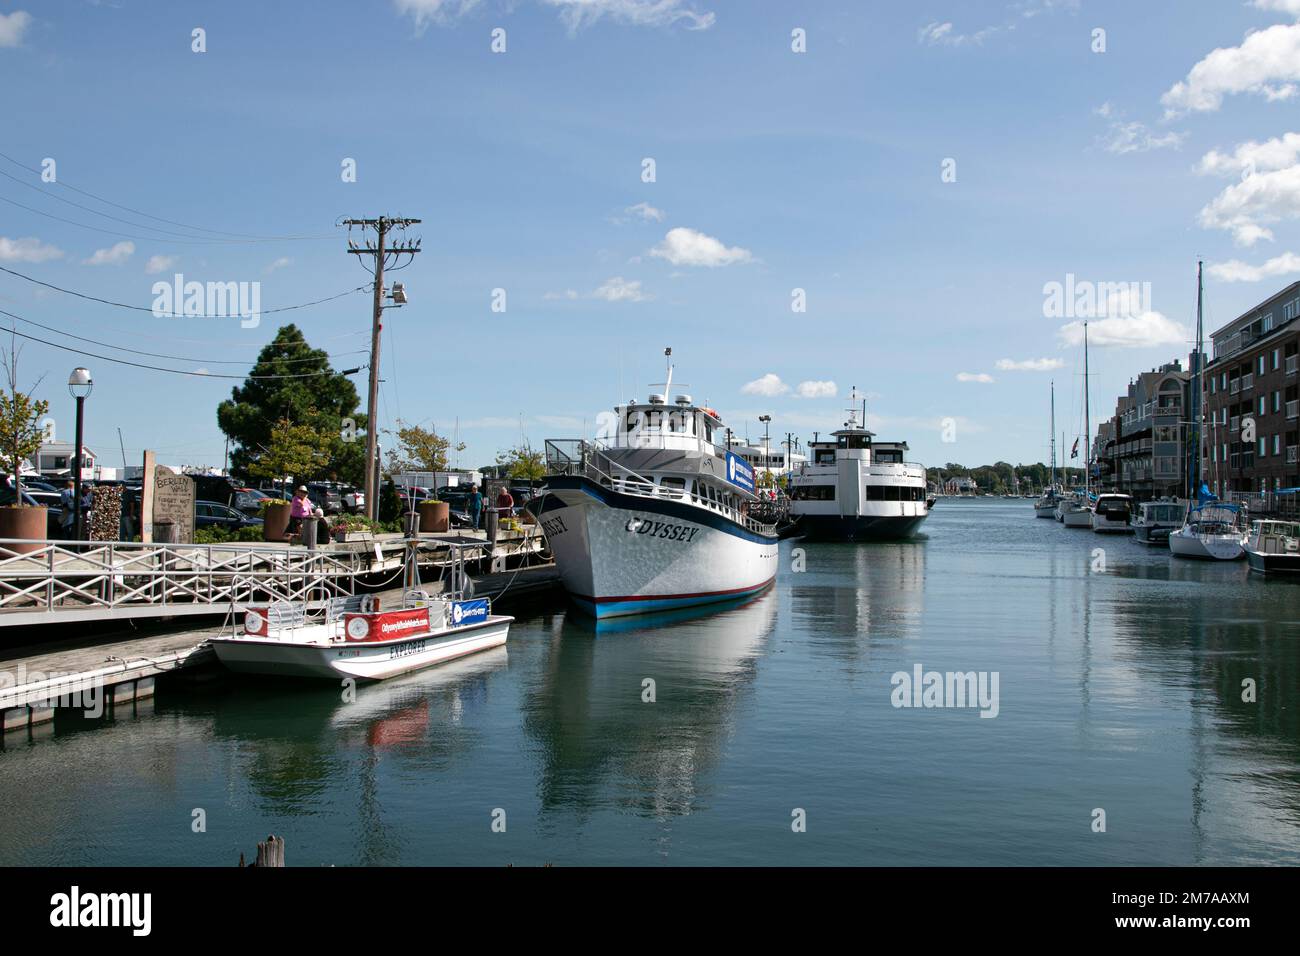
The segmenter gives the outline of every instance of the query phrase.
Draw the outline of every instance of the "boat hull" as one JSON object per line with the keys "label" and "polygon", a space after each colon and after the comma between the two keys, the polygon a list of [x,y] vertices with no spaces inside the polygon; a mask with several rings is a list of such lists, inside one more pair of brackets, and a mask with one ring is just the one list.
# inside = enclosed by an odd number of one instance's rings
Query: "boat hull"
{"label": "boat hull", "polygon": [[212,639],[211,643],[220,662],[232,671],[265,675],[330,679],[381,680],[459,658],[506,643],[511,617],[494,615],[483,622],[398,640],[381,642],[302,643],[266,638],[244,637]]}
{"label": "boat hull", "polygon": [[1056,503],[1046,503],[1034,505],[1035,517],[1040,518],[1045,518],[1050,519],[1055,517],[1056,507]]}
{"label": "boat hull", "polygon": [[1140,543],[1151,545],[1166,545],[1170,535],[1175,529],[1170,526],[1148,525],[1135,525],[1133,529],[1135,538]]}
{"label": "boat hull", "polygon": [[882,516],[864,515],[856,516],[821,515],[804,514],[799,516],[795,533],[812,542],[862,542],[906,539],[914,535],[928,515]]}
{"label": "boat hull", "polygon": [[1062,512],[1062,520],[1066,527],[1075,528],[1092,528],[1092,512],[1087,509],[1069,509]]}
{"label": "boat hull", "polygon": [[1264,575],[1285,576],[1300,576],[1300,554],[1290,553],[1267,553],[1245,548],[1245,553],[1247,561],[1251,570]]}
{"label": "boat hull", "polygon": [[1125,521],[1114,520],[1098,515],[1094,514],[1092,521],[1092,530],[1097,533],[1122,534],[1131,533],[1134,529]]}
{"label": "boat hull", "polygon": [[598,485],[583,477],[561,476],[551,479],[537,513],[565,589],[578,608],[598,619],[696,606],[754,595],[769,587],[776,575],[779,539],[776,534],[761,534],[742,527],[724,516],[682,501],[629,495]]}
{"label": "boat hull", "polygon": [[1199,536],[1174,532],[1168,537],[1168,543],[1171,553],[1178,557],[1201,560],[1236,560],[1242,558],[1244,551],[1241,540],[1234,536]]}

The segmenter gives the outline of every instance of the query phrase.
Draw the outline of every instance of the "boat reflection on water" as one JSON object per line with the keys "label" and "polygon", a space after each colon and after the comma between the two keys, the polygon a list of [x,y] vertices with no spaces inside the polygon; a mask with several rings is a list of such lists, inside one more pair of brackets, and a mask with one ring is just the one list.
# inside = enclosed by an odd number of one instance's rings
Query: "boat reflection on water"
{"label": "boat reflection on water", "polygon": [[595,812],[612,809],[662,820],[691,813],[706,806],[711,795],[708,780],[732,731],[737,709],[756,676],[757,662],[766,649],[777,622],[778,596],[770,591],[735,603],[596,622],[578,613],[564,616],[535,687],[525,693],[525,729],[538,744],[540,816],[574,814],[583,820]]}
{"label": "boat reflection on water", "polygon": [[781,582],[788,593],[794,630],[808,634],[811,646],[846,662],[865,657],[869,642],[884,637],[904,637],[918,632],[923,614],[926,565],[926,537],[920,536],[913,540],[870,545],[820,544],[799,545],[805,548],[804,572],[788,573]]}

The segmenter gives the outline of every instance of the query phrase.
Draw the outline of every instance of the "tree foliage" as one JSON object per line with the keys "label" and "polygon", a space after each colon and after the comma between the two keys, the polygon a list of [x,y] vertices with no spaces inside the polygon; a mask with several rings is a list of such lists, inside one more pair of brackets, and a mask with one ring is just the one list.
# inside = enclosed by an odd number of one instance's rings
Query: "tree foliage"
{"label": "tree foliage", "polygon": [[[8,388],[0,392],[0,468],[15,477],[15,504],[22,506],[21,468],[23,464],[37,452],[43,443],[45,435],[39,421],[49,411],[48,401],[33,399],[30,394],[18,390],[18,365],[19,349],[12,347],[4,355],[3,362]],[[74,453],[74,467],[81,465],[78,456]]]}
{"label": "tree foliage", "polygon": [[271,342],[261,350],[257,361],[243,385],[233,388],[231,398],[218,405],[217,424],[232,443],[231,470],[240,475],[252,475],[251,466],[264,455],[272,442],[272,434],[283,421],[312,429],[322,440],[325,457],[310,474],[294,474],[300,478],[331,478],[358,484],[364,480],[365,416],[359,410],[359,396],[353,382],[333,370],[326,351],[311,348],[300,330],[293,323],[280,328]]}
{"label": "tree foliage", "polygon": [[500,452],[497,456],[497,464],[503,468],[507,479],[533,481],[545,477],[546,469],[543,452],[533,450],[527,441],[519,446]]}
{"label": "tree foliage", "polygon": [[299,481],[305,480],[318,473],[328,460],[329,435],[322,435],[311,426],[295,424],[287,418],[281,418],[273,428],[266,449],[246,467],[249,476],[269,481],[278,481],[289,475]]}
{"label": "tree foliage", "polygon": [[399,418],[396,432],[385,430],[385,434],[396,436],[397,446],[387,452],[389,472],[394,474],[413,471],[436,472],[449,470],[449,451],[463,451],[465,446],[462,442],[453,448],[449,439],[436,433],[434,428],[425,429],[417,425],[409,425]]}

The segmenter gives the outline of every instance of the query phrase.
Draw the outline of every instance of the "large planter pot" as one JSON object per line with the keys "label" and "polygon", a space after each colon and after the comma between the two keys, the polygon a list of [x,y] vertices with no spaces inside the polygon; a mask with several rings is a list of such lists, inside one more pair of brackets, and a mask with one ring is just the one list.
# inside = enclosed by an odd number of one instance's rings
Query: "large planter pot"
{"label": "large planter pot", "polygon": [[445,532],[449,530],[449,503],[440,501],[424,501],[417,506],[420,517],[420,532]]}
{"label": "large planter pot", "polygon": [[14,543],[0,544],[0,558],[39,551],[46,540],[47,532],[47,508],[24,506],[22,507],[0,507],[0,539],[20,539],[31,542],[30,544]]}
{"label": "large planter pot", "polygon": [[285,541],[292,506],[287,502],[282,504],[270,504],[266,506],[264,512],[263,541]]}

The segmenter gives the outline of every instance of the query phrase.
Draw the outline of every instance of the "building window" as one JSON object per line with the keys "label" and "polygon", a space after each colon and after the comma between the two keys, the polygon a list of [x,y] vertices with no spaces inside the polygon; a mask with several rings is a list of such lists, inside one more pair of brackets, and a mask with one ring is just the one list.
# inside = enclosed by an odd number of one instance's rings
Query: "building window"
{"label": "building window", "polygon": [[1262,395],[1258,399],[1258,414],[1261,416],[1265,415],[1267,410],[1266,405],[1266,396]]}
{"label": "building window", "polygon": [[1272,370],[1276,370],[1279,368],[1280,358],[1280,349],[1275,348],[1272,352],[1272,360],[1271,364]]}
{"label": "building window", "polygon": [[1265,375],[1265,355],[1261,354],[1258,358],[1257,365],[1257,374],[1261,376]]}
{"label": "building window", "polygon": [[1277,457],[1280,453],[1280,440],[1281,436],[1278,434],[1273,435],[1273,445],[1272,454]]}
{"label": "building window", "polygon": [[1280,391],[1275,390],[1272,394],[1272,410],[1275,414],[1280,411],[1281,395]]}
{"label": "building window", "polygon": [[1258,439],[1258,455],[1261,459],[1267,456],[1267,439],[1263,437]]}

